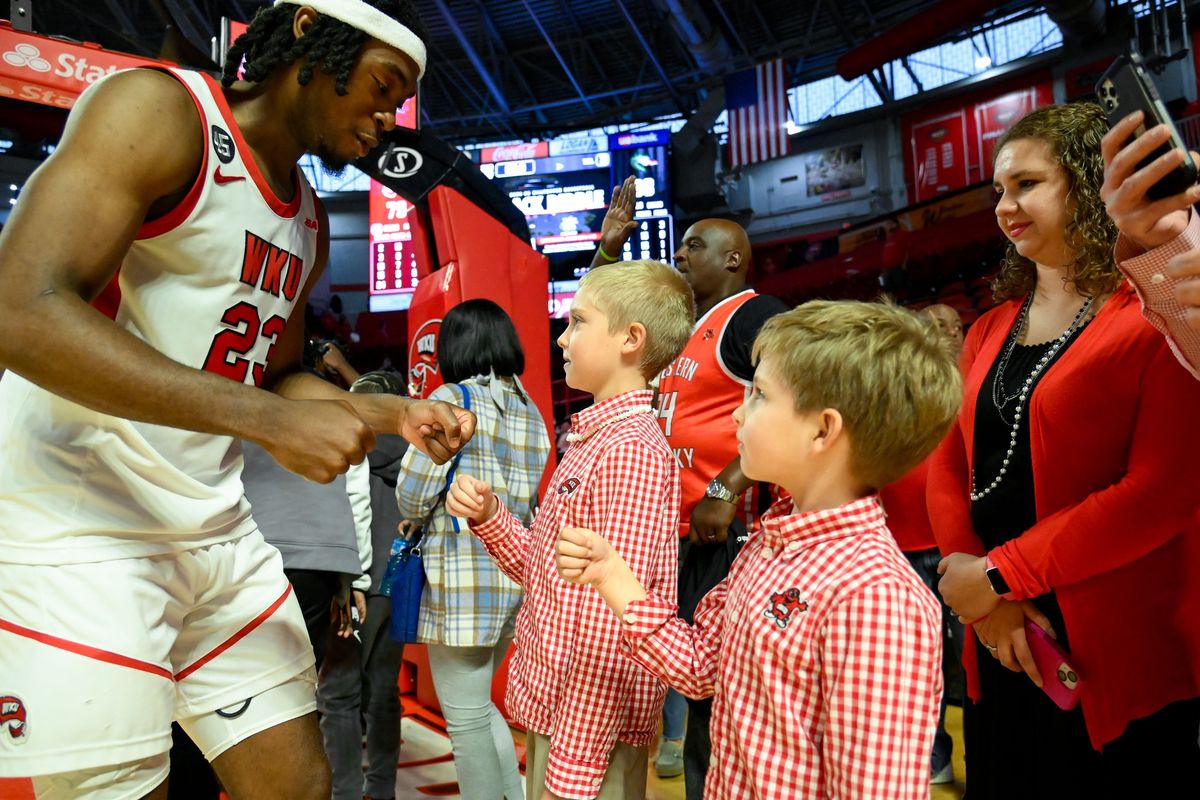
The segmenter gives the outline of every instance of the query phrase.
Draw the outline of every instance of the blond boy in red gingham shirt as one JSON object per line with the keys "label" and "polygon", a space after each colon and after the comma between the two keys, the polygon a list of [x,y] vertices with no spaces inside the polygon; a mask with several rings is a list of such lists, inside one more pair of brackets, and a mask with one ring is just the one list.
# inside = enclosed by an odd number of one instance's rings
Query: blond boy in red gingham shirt
{"label": "blond boy in red gingham shirt", "polygon": [[941,607],[910,566],[890,535],[875,491],[911,469],[935,447],[954,418],[961,400],[961,381],[954,360],[929,324],[897,306],[851,302],[812,302],[767,321],[755,343],[756,370],[751,397],[735,413],[743,472],[752,479],[778,484],[791,495],[774,504],[733,565],[729,576],[699,603],[693,627],[676,618],[672,600],[642,586],[603,537],[585,528],[563,528],[558,546],[558,567],[565,580],[592,585],[622,620],[621,633],[630,658],[690,697],[714,696],[711,730],[713,759],[704,798],[816,799],[821,798],[925,799],[928,795],[929,761],[941,690]]}
{"label": "blond boy in red gingham shirt", "polygon": [[677,356],[691,333],[694,310],[691,290],[680,274],[664,264],[644,261],[603,266],[585,275],[573,303],[568,327],[560,339],[568,386],[593,394],[595,404],[573,416],[568,448],[556,470],[531,530],[510,514],[488,484],[465,474],[457,477],[446,502],[451,515],[469,518],[471,527],[504,572],[525,589],[525,599],[516,621],[515,650],[510,669],[505,705],[516,720],[527,727],[527,798],[538,799],[644,798],[648,756],[665,697],[665,686],[621,654],[619,624],[595,592],[562,581],[555,568],[554,544],[563,525],[585,525],[603,531],[641,581],[674,603],[677,565],[678,467],[654,414],[647,382]]}

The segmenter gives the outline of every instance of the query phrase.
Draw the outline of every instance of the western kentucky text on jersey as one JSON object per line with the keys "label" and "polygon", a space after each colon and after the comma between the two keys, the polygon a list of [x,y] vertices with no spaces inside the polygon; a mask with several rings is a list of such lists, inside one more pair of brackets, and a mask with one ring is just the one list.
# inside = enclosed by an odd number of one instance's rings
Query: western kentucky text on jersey
{"label": "western kentucky text on jersey", "polygon": [[246,230],[243,264],[240,278],[241,282],[249,286],[258,288],[278,298],[282,289],[283,296],[289,301],[294,301],[299,291],[303,274],[303,259],[265,240]]}
{"label": "western kentucky text on jersey", "polygon": [[694,447],[684,447],[682,448],[671,448],[679,469],[691,469],[693,466]]}
{"label": "western kentucky text on jersey", "polygon": [[685,356],[681,356],[664,370],[660,376],[664,378],[676,376],[683,380],[690,381],[692,380],[699,365],[697,361],[691,358]]}

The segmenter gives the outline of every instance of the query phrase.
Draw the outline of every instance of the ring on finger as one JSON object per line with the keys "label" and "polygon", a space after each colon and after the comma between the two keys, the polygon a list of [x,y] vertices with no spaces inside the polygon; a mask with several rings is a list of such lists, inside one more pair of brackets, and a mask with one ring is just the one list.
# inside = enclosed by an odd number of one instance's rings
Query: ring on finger
{"label": "ring on finger", "polygon": [[981,642],[985,648],[994,654],[998,651],[998,646],[994,644],[987,643]]}

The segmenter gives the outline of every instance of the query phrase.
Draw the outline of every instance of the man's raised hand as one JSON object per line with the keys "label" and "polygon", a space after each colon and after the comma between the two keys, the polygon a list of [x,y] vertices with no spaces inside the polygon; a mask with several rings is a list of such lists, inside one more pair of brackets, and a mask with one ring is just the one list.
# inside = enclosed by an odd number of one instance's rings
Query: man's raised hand
{"label": "man's raised hand", "polygon": [[600,248],[609,256],[618,258],[627,240],[640,225],[634,218],[636,202],[636,186],[634,176],[628,176],[620,187],[614,187],[610,204],[601,225]]}

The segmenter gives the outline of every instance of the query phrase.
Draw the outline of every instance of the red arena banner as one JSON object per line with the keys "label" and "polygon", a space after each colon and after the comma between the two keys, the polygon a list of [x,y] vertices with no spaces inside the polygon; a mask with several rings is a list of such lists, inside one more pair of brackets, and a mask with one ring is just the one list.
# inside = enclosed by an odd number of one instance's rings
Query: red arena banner
{"label": "red arena banner", "polygon": [[913,163],[915,167],[915,202],[926,200],[938,194],[961,188],[968,184],[967,145],[967,117],[965,109],[934,118],[917,122],[912,125],[911,142]]}
{"label": "red arena banner", "polygon": [[1012,125],[1037,107],[1037,88],[1030,88],[1005,95],[975,106],[975,117],[981,174],[984,179],[991,177],[996,143]]}
{"label": "red arena banner", "polygon": [[0,21],[0,96],[66,109],[71,108],[80,94],[90,85],[104,76],[122,69],[144,66],[162,66],[164,62],[108,51],[93,43],[78,44],[14,30],[8,21]]}

